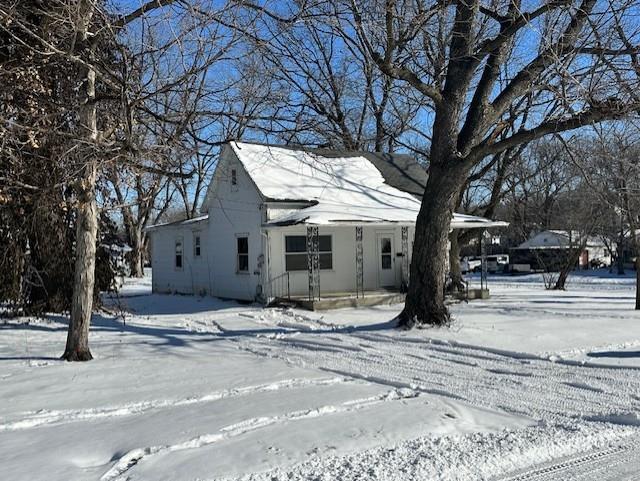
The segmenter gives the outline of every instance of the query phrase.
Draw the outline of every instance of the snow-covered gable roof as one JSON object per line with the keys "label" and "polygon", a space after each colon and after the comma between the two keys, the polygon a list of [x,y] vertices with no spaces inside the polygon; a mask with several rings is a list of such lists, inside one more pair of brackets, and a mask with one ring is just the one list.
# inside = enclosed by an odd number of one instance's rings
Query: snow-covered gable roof
{"label": "snow-covered gable roof", "polygon": [[[306,202],[312,206],[288,212],[268,223],[272,225],[351,223],[414,223],[420,207],[420,201],[410,194],[389,185],[378,168],[369,160],[362,155],[334,156],[323,156],[317,152],[233,141],[229,145],[266,201]],[[507,225],[478,217],[454,214],[453,228],[489,227]]]}
{"label": "snow-covered gable roof", "polygon": [[[581,233],[577,231],[570,232],[565,230],[546,230],[537,233],[518,246],[517,249],[553,249],[570,247],[572,243],[577,244],[582,237]],[[601,239],[596,236],[588,236],[586,244],[587,247],[606,247]]]}

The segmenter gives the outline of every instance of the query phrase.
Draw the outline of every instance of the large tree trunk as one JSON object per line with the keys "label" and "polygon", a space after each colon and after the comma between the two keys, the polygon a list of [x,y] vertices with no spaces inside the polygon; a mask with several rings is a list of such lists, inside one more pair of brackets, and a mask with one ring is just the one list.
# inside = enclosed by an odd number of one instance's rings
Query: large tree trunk
{"label": "large tree trunk", "polygon": [[144,254],[145,246],[144,235],[138,228],[132,229],[131,244],[132,251],[129,253],[130,277],[141,278],[144,276]]}
{"label": "large tree trunk", "polygon": [[[92,67],[83,67],[81,73],[85,92],[85,98],[79,114],[82,148],[78,151],[84,156],[80,160],[83,164],[77,190],[78,199],[77,212],[76,251],[73,293],[69,327],[65,351],[62,358],[68,361],[85,361],[93,359],[88,344],[89,328],[92,314],[95,278],[96,250],[98,219],[96,196],[97,164],[95,145],[98,136],[97,125],[97,115],[95,99],[95,89],[96,73]],[[83,42],[88,39],[88,29],[95,5],[90,1],[82,4],[79,19],[79,29],[83,36]],[[89,51],[95,47],[90,45]]]}
{"label": "large tree trunk", "polygon": [[450,237],[449,266],[449,273],[451,281],[451,287],[452,291],[458,291],[456,292],[464,291],[465,288],[460,263],[460,246],[459,231],[456,230],[451,232]]}
{"label": "large tree trunk", "polygon": [[96,167],[95,161],[90,161],[84,167],[85,173],[80,190],[77,211],[77,226],[74,288],[72,302],[70,321],[65,351],[62,358],[68,361],[85,361],[93,359],[88,344],[88,337],[92,311],[95,279],[95,264],[97,229],[98,223],[97,207],[95,195]]}
{"label": "large tree trunk", "polygon": [[429,176],[419,214],[417,218],[412,260],[410,268],[410,282],[404,308],[399,317],[399,325],[408,328],[418,325],[447,325],[450,321],[450,315],[444,303],[444,289],[449,232],[453,213],[459,188],[464,179],[465,172],[460,168],[455,169],[441,164],[432,163],[429,170]]}

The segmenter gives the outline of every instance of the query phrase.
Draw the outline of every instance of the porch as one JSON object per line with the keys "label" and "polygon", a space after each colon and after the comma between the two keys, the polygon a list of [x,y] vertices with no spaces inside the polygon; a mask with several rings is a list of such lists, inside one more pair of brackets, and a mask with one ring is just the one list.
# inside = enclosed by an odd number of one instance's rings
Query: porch
{"label": "porch", "polygon": [[373,305],[400,302],[404,299],[402,292],[408,275],[410,238],[413,233],[411,227],[394,224],[358,225],[333,225],[317,226],[302,225],[270,227],[263,236],[266,255],[262,294],[265,303],[285,302],[309,309],[324,309]]}
{"label": "porch", "polygon": [[324,294],[320,297],[311,299],[307,296],[293,296],[286,302],[280,299],[280,303],[289,303],[302,308],[314,311],[345,308],[395,304],[403,302],[405,298],[405,294],[396,289],[381,289],[377,290],[366,291],[357,295],[353,292],[337,292]]}
{"label": "porch", "polygon": [[[312,225],[278,226],[266,230],[264,237],[264,250],[268,255],[265,260],[267,275],[263,281],[260,295],[266,305],[292,305],[311,310],[321,310],[402,303],[409,283],[409,270],[413,239],[413,226],[393,224],[373,225],[334,224],[320,226]],[[488,291],[484,282],[480,289],[468,286],[465,291],[450,297],[450,301],[486,298]]]}
{"label": "porch", "polygon": [[[397,289],[382,289],[377,290],[366,291],[357,295],[353,292],[337,292],[324,294],[319,298],[311,299],[307,296],[276,297],[271,300],[268,305],[272,307],[279,306],[288,306],[297,307],[313,311],[321,311],[346,308],[366,307],[404,303],[406,294]],[[469,289],[466,293],[460,293],[446,296],[445,304],[452,304],[463,300],[488,299],[488,289]]]}

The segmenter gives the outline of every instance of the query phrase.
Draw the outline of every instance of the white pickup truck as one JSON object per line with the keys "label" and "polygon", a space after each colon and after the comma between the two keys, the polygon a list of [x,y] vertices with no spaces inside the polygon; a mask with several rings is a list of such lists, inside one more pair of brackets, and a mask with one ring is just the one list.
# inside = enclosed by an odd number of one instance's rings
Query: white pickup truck
{"label": "white pickup truck", "polygon": [[[487,272],[492,273],[503,272],[507,267],[509,263],[509,256],[505,254],[500,255],[486,255],[487,265]],[[461,270],[463,274],[471,272],[480,272],[482,268],[482,262],[481,257],[476,256],[474,257],[464,257],[460,262]]]}

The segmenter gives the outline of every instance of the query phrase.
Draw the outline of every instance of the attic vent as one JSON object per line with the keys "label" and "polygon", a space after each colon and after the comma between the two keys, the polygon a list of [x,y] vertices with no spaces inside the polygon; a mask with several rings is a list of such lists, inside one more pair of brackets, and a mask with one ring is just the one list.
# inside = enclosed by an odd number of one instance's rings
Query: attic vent
{"label": "attic vent", "polygon": [[237,171],[235,168],[231,170],[231,185],[237,185]]}

